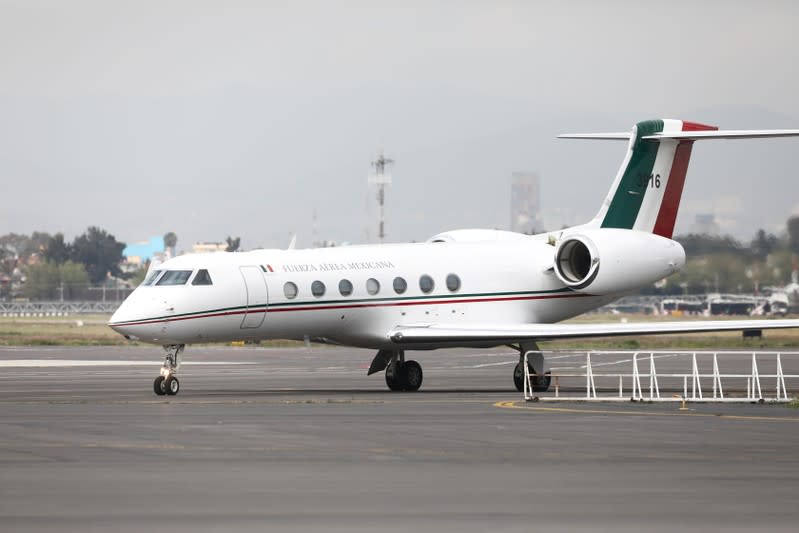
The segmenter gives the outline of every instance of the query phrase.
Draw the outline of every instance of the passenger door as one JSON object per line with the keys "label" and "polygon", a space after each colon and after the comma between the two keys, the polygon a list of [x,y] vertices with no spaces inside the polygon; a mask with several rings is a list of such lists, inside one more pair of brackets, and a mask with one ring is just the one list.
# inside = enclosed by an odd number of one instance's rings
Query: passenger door
{"label": "passenger door", "polygon": [[252,329],[259,328],[263,323],[265,319],[268,302],[268,292],[265,280],[262,272],[260,266],[242,266],[240,269],[246,289],[247,295],[247,309],[240,327],[242,329]]}

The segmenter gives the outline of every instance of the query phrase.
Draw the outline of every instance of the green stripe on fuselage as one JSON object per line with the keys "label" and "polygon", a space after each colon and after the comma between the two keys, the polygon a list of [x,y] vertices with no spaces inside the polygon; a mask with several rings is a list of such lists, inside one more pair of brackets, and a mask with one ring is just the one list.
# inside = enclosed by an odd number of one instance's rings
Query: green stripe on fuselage
{"label": "green stripe on fuselage", "polygon": [[630,160],[616,190],[601,227],[632,229],[638,216],[645,194],[650,185],[649,181],[654,165],[660,143],[653,140],[641,140],[642,136],[650,135],[663,130],[664,124],[662,120],[649,120],[637,123],[637,135]]}

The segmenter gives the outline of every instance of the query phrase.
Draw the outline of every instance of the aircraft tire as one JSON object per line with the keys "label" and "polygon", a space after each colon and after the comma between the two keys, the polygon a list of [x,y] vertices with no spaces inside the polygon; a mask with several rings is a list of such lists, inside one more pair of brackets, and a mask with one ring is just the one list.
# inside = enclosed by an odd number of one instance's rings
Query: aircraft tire
{"label": "aircraft tire", "polygon": [[545,392],[549,389],[551,381],[551,373],[547,372],[544,376],[532,376],[531,381],[533,392]]}
{"label": "aircraft tire", "polygon": [[164,376],[159,376],[154,379],[153,387],[155,394],[161,396],[166,394],[165,380]]}
{"label": "aircraft tire", "polygon": [[412,392],[418,391],[422,384],[423,378],[423,373],[421,365],[417,362],[413,360],[405,362],[402,366],[401,371],[402,379],[404,386],[404,390]]}
{"label": "aircraft tire", "polygon": [[174,376],[169,376],[164,382],[166,394],[170,395],[174,395],[178,394],[180,387],[179,380]]}
{"label": "aircraft tire", "polygon": [[[545,392],[549,389],[551,381],[551,373],[547,372],[545,376],[539,376],[531,375],[532,392]],[[517,363],[513,374],[514,384],[518,392],[522,392],[524,388],[524,375],[521,363]],[[530,373],[534,374],[535,370],[530,366]]]}
{"label": "aircraft tire", "polygon": [[394,360],[393,362],[386,367],[385,374],[386,384],[391,391],[401,391],[405,389],[404,374],[403,364]]}
{"label": "aircraft tire", "polygon": [[522,392],[524,387],[524,375],[521,363],[517,363],[514,369],[513,378],[514,384],[518,392]]}

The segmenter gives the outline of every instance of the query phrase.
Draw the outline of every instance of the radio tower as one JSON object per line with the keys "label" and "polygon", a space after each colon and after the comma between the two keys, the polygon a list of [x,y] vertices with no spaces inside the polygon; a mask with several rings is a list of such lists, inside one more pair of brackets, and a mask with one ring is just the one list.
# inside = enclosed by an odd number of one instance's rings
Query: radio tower
{"label": "radio tower", "polygon": [[394,164],[394,160],[390,158],[386,158],[381,150],[380,154],[376,160],[371,162],[371,166],[375,169],[375,173],[369,178],[369,182],[376,184],[378,188],[377,197],[379,208],[379,229],[378,234],[380,243],[382,244],[385,236],[384,227],[384,214],[385,186],[391,184],[391,178],[390,174],[386,174],[386,166]]}

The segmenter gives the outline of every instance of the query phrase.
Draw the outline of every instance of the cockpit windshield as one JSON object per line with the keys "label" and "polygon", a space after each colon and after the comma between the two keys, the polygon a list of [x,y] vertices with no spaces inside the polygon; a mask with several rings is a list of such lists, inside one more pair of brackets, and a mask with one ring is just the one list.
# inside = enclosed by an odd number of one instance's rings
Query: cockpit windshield
{"label": "cockpit windshield", "polygon": [[155,270],[150,273],[149,273],[145,279],[142,284],[142,286],[147,286],[152,285],[154,281],[158,278],[162,271],[160,270]]}
{"label": "cockpit windshield", "polygon": [[184,285],[188,280],[192,274],[192,270],[167,270],[164,274],[158,281],[156,284],[157,286],[180,285]]}

